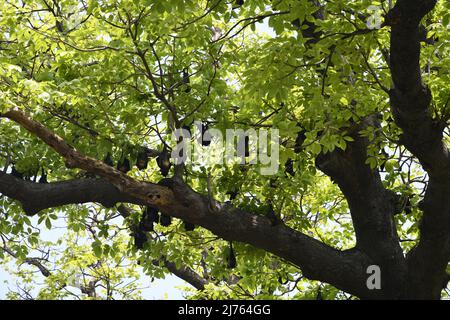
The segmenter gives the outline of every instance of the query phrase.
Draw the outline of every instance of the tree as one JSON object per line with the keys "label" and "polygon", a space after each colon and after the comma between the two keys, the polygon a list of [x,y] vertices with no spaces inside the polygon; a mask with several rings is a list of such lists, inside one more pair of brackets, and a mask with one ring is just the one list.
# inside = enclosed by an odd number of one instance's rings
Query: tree
{"label": "tree", "polygon": [[[123,279],[135,277],[139,264],[148,276],[161,278],[170,271],[196,288],[188,294],[193,298],[290,298],[438,299],[448,293],[450,249],[450,157],[448,152],[449,88],[449,2],[430,0],[381,1],[374,7],[371,1],[322,1],[318,0],[252,1],[117,1],[9,1],[1,2],[0,67],[0,141],[1,243],[0,256],[29,265],[47,278],[37,298],[63,298],[69,294],[61,289],[76,281],[85,298],[138,298],[137,287],[119,287]],[[217,130],[278,128],[280,136],[279,155],[280,171],[270,176],[260,174],[261,164],[174,163],[166,157],[177,141],[169,139],[177,127],[195,131],[195,120]],[[56,222],[67,227],[61,243],[44,242],[40,235],[43,222],[49,230]],[[372,289],[367,283],[374,265],[380,269],[380,288]],[[221,155],[214,142],[202,146],[204,155]],[[265,34],[261,23],[266,23],[275,35]],[[22,283],[30,283],[29,273],[21,273]]]}

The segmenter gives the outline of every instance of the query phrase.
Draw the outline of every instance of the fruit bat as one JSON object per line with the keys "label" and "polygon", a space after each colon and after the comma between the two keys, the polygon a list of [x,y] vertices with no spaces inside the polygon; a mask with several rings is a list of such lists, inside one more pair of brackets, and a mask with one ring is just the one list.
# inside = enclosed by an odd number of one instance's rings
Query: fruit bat
{"label": "fruit bat", "polygon": [[137,158],[136,165],[139,170],[143,170],[147,168],[148,162],[149,157],[148,156],[147,152],[143,151],[142,151],[138,153]]}
{"label": "fruit bat", "polygon": [[236,259],[235,253],[232,244],[231,240],[229,243],[229,253],[227,259],[227,268],[231,269],[235,268],[237,264]]}
{"label": "fruit bat", "polygon": [[167,215],[162,213],[160,217],[160,225],[166,227],[170,226],[171,222],[171,216]]}
{"label": "fruit bat", "polygon": [[161,174],[165,177],[168,175],[171,165],[169,152],[168,151],[166,146],[164,146],[163,150],[160,154],[156,159],[158,166],[160,169]]}
{"label": "fruit bat", "polygon": [[117,169],[122,172],[125,173],[129,172],[131,169],[130,163],[128,159],[127,158],[123,158],[125,159],[119,161],[117,165]]}

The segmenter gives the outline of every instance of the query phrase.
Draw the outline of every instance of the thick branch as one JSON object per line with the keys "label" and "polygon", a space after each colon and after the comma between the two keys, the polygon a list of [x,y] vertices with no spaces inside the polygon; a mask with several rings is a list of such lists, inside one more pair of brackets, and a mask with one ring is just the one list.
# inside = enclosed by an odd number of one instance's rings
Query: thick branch
{"label": "thick branch", "polygon": [[84,156],[53,133],[39,123],[28,118],[22,111],[12,110],[2,115],[15,121],[42,140],[64,157],[69,164],[94,173],[103,177],[114,185],[117,189],[150,205],[155,206],[162,212],[204,227],[224,239],[248,243],[279,256],[299,266],[308,278],[330,283],[343,290],[361,297],[376,297],[380,292],[369,291],[366,285],[366,269],[370,262],[368,258],[358,250],[351,250],[342,252],[332,248],[306,235],[280,224],[274,227],[268,218],[250,213],[224,205],[216,211],[209,210],[209,203],[207,198],[195,192],[181,181],[176,179],[172,181],[170,188],[154,184],[136,181],[113,168],[95,159]]}
{"label": "thick branch", "polygon": [[388,24],[392,26],[391,37],[391,71],[394,87],[390,90],[391,108],[397,124],[403,131],[401,141],[413,155],[419,159],[425,170],[429,173],[430,179],[427,191],[421,207],[424,213],[420,226],[421,236],[418,246],[409,253],[408,260],[410,278],[408,282],[411,296],[417,298],[439,298],[447,264],[450,259],[450,186],[450,161],[447,147],[443,141],[443,134],[444,125],[441,121],[433,119],[430,108],[430,104],[432,97],[429,88],[423,84],[421,75],[420,60],[420,32],[419,25],[422,18],[434,8],[437,0],[398,0],[395,6],[387,15]]}
{"label": "thick branch", "polygon": [[349,206],[357,241],[357,246],[379,265],[383,271],[382,287],[387,297],[396,298],[403,297],[404,279],[406,272],[406,265],[398,239],[394,220],[395,202],[391,192],[385,189],[378,171],[369,167],[366,163],[369,141],[366,137],[361,137],[359,132],[369,126],[377,127],[379,120],[374,116],[365,118],[362,123],[354,125],[349,129],[349,133],[355,141],[348,144],[345,151],[338,149],[332,152],[319,155],[316,161],[317,167],[331,178],[339,186],[346,198]]}
{"label": "thick branch", "polygon": [[186,266],[182,266],[179,268],[176,267],[175,263],[168,261],[162,257],[161,260],[155,260],[152,262],[155,266],[159,266],[161,262],[171,273],[190,284],[198,290],[203,290],[208,283],[209,282],[194,271],[194,270]]}
{"label": "thick branch", "polygon": [[396,121],[403,131],[401,142],[417,157],[431,176],[440,177],[444,173],[448,173],[450,165],[448,151],[442,140],[443,124],[432,118],[431,111],[429,107],[432,98],[430,90],[422,83],[421,70],[419,62],[420,52],[420,37],[419,25],[421,18],[432,9],[436,1],[409,1],[398,1],[396,5],[388,14],[388,18],[393,21],[391,35],[391,73],[394,86],[390,91],[391,105],[392,111]]}
{"label": "thick branch", "polygon": [[35,135],[52,148],[66,160],[67,167],[77,167],[86,171],[94,173],[104,178],[120,190],[127,190],[127,194],[140,199],[152,205],[157,205],[161,206],[168,205],[173,197],[172,192],[166,187],[144,182],[137,181],[116,169],[94,158],[83,155],[57,135],[52,132],[39,123],[31,119],[23,112],[17,109],[12,109],[7,112],[0,115],[0,117],[7,118],[19,124],[30,132]]}
{"label": "thick branch", "polygon": [[[205,227],[225,239],[249,243],[273,253],[301,267],[305,275],[310,278],[329,282],[348,291],[346,281],[355,289],[349,291],[360,293],[365,290],[365,266],[371,263],[357,250],[342,252],[331,248],[301,233],[295,231],[283,225],[273,226],[267,218],[259,216],[226,206],[222,206],[218,212],[209,212],[204,215],[193,207],[185,207],[184,211],[161,210],[171,215]],[[117,201],[122,201],[138,204],[143,204],[142,200],[128,196],[103,179],[85,179],[43,184],[24,181],[0,172],[0,192],[13,199],[26,201],[24,207],[31,208],[29,212],[35,212],[39,209],[44,209],[72,203],[99,202],[111,206]],[[206,210],[208,202],[207,198],[195,193],[188,187],[178,183],[175,187],[177,202],[194,204],[200,202],[204,204],[196,206]],[[194,287],[199,288],[202,281],[197,281]],[[170,265],[166,265],[169,271],[173,272]],[[366,291],[364,295],[370,296]],[[187,270],[185,275],[189,276]]]}
{"label": "thick branch", "polygon": [[21,204],[24,211],[27,215],[34,215],[45,209],[49,208],[58,207],[70,204],[79,204],[91,202],[99,203],[108,208],[113,206],[117,203],[123,202],[139,204],[144,204],[144,201],[138,199],[121,192],[109,182],[103,179],[77,179],[59,182],[44,184],[40,184],[22,180],[11,175],[0,172],[0,192],[12,199],[18,200]]}
{"label": "thick branch", "polygon": [[[403,297],[404,279],[406,272],[406,266],[402,251],[399,244],[394,219],[395,204],[391,193],[385,189],[378,171],[372,169],[366,163],[369,140],[360,136],[360,131],[370,126],[379,128],[379,120],[374,116],[368,116],[359,123],[352,123],[348,131],[355,141],[347,145],[346,151],[338,150],[320,155],[316,160],[317,167],[336,182],[345,196],[349,206],[357,242],[357,246],[383,269],[382,286],[385,297],[398,298]],[[302,28],[302,33],[305,38],[310,38],[307,43],[313,44],[331,35],[322,36],[321,32],[316,32],[317,27],[314,22],[308,22],[308,29]],[[318,1],[310,0],[318,9],[314,15],[317,20],[324,20],[325,7],[321,7]],[[343,34],[343,38],[353,35],[366,33],[371,30],[357,30],[348,34]],[[323,86],[326,80],[324,75],[323,80]]]}

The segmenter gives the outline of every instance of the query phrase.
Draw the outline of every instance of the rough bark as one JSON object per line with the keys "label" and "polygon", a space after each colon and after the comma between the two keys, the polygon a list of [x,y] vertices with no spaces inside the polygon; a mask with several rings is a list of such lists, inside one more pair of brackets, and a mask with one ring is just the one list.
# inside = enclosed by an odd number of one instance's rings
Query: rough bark
{"label": "rough bark", "polygon": [[99,203],[107,208],[111,208],[117,203],[126,203],[145,204],[143,201],[119,191],[114,185],[103,179],[94,178],[90,179],[76,179],[46,184],[35,183],[19,179],[11,175],[0,172],[0,192],[5,195],[20,202],[25,214],[32,216],[47,208],[53,208],[75,203],[79,204],[91,202]]}
{"label": "rough bark", "polygon": [[333,152],[320,155],[316,160],[316,166],[337,183],[345,196],[349,206],[357,242],[356,247],[366,254],[382,271],[381,284],[381,291],[384,298],[397,299],[405,297],[406,263],[399,242],[393,217],[395,209],[395,204],[392,200],[392,194],[384,188],[381,178],[377,169],[372,169],[366,163],[369,140],[360,136],[359,132],[368,126],[377,126],[377,117],[368,117],[361,123],[350,128],[350,133],[355,141],[349,144],[345,151],[337,149]]}
{"label": "rough bark", "polygon": [[433,0],[424,1],[414,0],[398,0],[395,6],[388,14],[387,20],[391,27],[391,72],[394,85],[390,92],[391,108],[397,124],[403,131],[401,141],[412,154],[417,157],[429,175],[429,184],[421,207],[423,215],[420,227],[420,242],[408,255],[408,297],[422,299],[426,298],[438,299],[447,277],[446,268],[450,258],[450,182],[450,162],[448,150],[443,141],[443,130],[446,124],[436,119],[433,119],[430,108],[432,97],[430,90],[422,81],[420,63],[420,23],[423,17],[433,9],[437,1]]}

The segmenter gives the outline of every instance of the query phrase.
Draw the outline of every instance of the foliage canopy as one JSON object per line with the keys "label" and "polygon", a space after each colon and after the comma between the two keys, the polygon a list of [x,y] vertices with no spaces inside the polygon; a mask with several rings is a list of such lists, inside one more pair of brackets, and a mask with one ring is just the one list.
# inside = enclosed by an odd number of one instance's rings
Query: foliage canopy
{"label": "foliage canopy", "polygon": [[[9,293],[10,298],[60,299],[73,297],[115,299],[141,298],[138,279],[149,281],[173,273],[193,285],[185,289],[188,298],[272,299],[277,298],[309,299],[380,298],[438,298],[446,293],[450,227],[448,135],[450,64],[449,1],[398,1],[390,9],[388,1],[250,0],[246,1],[132,0],[41,0],[25,1],[7,0],[0,2],[0,144],[0,194],[0,258],[6,267],[13,259],[19,267],[10,271],[18,279],[19,287]],[[135,181],[158,183],[163,178],[155,158],[167,147],[175,147],[170,136],[174,128],[188,127],[195,133],[194,120],[224,132],[227,128],[278,128],[280,135],[279,172],[271,176],[260,175],[260,165],[194,163],[170,169],[169,177],[175,177],[174,198],[166,203],[152,203],[139,197],[139,190],[88,159],[122,161],[128,158],[133,168],[126,174]],[[154,231],[146,232],[142,251],[136,247],[137,227],[148,204],[173,217],[169,226],[154,224]],[[365,291],[366,267],[371,264],[382,265],[383,287],[381,294]],[[27,121],[37,121],[88,158],[85,163],[65,149],[55,148],[56,140]],[[378,7],[381,27],[371,29],[366,25],[374,5]],[[407,278],[407,267],[429,260],[434,266],[423,265],[416,278]],[[266,223],[266,213],[272,209],[281,221],[275,227]],[[143,151],[151,158],[141,171],[135,165]],[[232,241],[237,267],[227,268],[231,250],[228,242]],[[222,154],[213,144],[202,148],[204,154]],[[63,230],[49,240],[42,236],[46,229]],[[207,201],[220,204],[218,210],[204,209]],[[12,177],[12,167],[24,176],[21,180]],[[188,232],[183,221],[199,226]],[[429,214],[425,229],[421,229],[422,216]],[[191,203],[190,209],[178,210],[180,203]],[[36,182],[45,174],[49,184]],[[248,221],[257,216],[255,226]],[[12,109],[25,116],[22,120]],[[425,270],[429,277],[418,276]]]}

